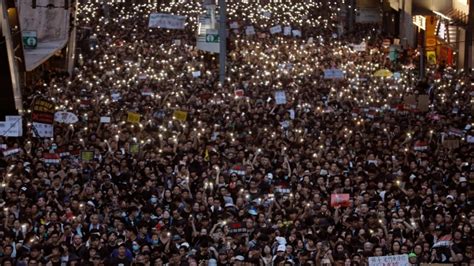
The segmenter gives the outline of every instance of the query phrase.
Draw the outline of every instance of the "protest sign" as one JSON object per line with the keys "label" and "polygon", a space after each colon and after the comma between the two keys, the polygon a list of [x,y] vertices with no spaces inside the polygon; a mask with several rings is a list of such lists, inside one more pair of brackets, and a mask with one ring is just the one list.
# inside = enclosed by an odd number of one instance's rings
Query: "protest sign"
{"label": "protest sign", "polygon": [[44,163],[49,164],[59,164],[61,162],[61,158],[59,154],[55,153],[44,153],[43,155],[43,159]]}
{"label": "protest sign", "polygon": [[238,29],[239,27],[238,23],[237,22],[233,22],[230,24],[230,28],[233,29]]}
{"label": "protest sign", "polygon": [[129,112],[128,111],[127,122],[134,123],[139,123],[140,121],[140,119],[141,115],[137,113]]}
{"label": "protest sign", "polygon": [[234,93],[235,97],[243,97],[244,95],[244,91],[241,89],[237,90],[235,90]]}
{"label": "protest sign", "polygon": [[349,207],[350,205],[350,195],[348,194],[331,194],[331,207]]}
{"label": "protest sign", "polygon": [[291,32],[292,30],[290,26],[285,26],[283,30],[283,34],[286,36],[290,36],[292,34]]}
{"label": "protest sign", "polygon": [[352,49],[357,52],[365,52],[367,48],[367,43],[363,42],[359,44],[351,44]]}
{"label": "protest sign", "polygon": [[54,121],[61,123],[72,124],[76,123],[79,121],[78,117],[74,114],[70,112],[69,112],[59,111],[61,112],[56,112],[54,116]]}
{"label": "protest sign", "polygon": [[279,90],[281,91],[276,91],[275,94],[275,101],[277,105],[286,104],[287,102],[285,91],[283,91]]}
{"label": "protest sign", "polygon": [[201,76],[201,71],[196,71],[192,72],[193,79],[194,78],[196,78]]}
{"label": "protest sign", "polygon": [[186,17],[184,16],[180,16],[161,13],[151,13],[149,18],[149,22],[148,27],[151,28],[156,28],[175,29],[184,29],[185,27]]}
{"label": "protest sign", "polygon": [[302,35],[301,31],[299,30],[292,30],[292,33],[294,37],[301,37]]}
{"label": "protest sign", "polygon": [[282,31],[282,29],[281,25],[277,25],[270,28],[270,33],[273,34],[281,33]]}
{"label": "protest sign", "polygon": [[54,137],[54,128],[52,124],[47,124],[43,123],[33,122],[32,125],[33,136],[39,138],[50,138]]}
{"label": "protest sign", "polygon": [[247,26],[245,30],[246,35],[254,35],[256,34],[255,29],[253,26]]}
{"label": "protest sign", "polygon": [[89,162],[93,160],[94,158],[94,152],[92,151],[81,151],[81,160],[84,162]]}
{"label": "protest sign", "polygon": [[409,255],[406,254],[402,255],[383,256],[375,257],[369,257],[369,266],[408,266],[410,265],[408,261],[408,256]]}
{"label": "protest sign", "polygon": [[179,121],[182,121],[183,122],[187,120],[187,112],[183,111],[179,111],[177,110],[173,112],[173,118]]}
{"label": "protest sign", "polygon": [[243,223],[230,223],[229,226],[229,233],[232,234],[243,234],[247,233],[247,229],[244,225]]}
{"label": "protest sign", "polygon": [[2,122],[0,122],[0,136],[11,137],[21,137],[23,134],[23,130],[22,117],[20,116],[6,116],[6,120]]}
{"label": "protest sign", "polygon": [[342,79],[344,78],[344,74],[342,70],[338,69],[325,69],[324,72],[324,78],[327,79]]}
{"label": "protest sign", "polygon": [[106,116],[104,116],[100,118],[100,123],[109,123],[111,122],[111,118]]}

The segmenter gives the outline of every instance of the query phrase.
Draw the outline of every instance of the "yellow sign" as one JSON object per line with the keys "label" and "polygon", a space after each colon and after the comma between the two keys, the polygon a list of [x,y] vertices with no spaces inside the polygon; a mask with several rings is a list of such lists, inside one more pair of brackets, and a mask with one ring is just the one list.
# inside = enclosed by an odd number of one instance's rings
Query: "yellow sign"
{"label": "yellow sign", "polygon": [[175,119],[179,121],[184,121],[182,122],[186,121],[187,117],[187,112],[181,111],[176,110],[176,111],[173,112],[173,119]]}
{"label": "yellow sign", "polygon": [[139,123],[140,121],[140,119],[141,115],[137,113],[129,112],[128,113],[127,122],[134,123]]}
{"label": "yellow sign", "polygon": [[426,51],[435,51],[437,42],[436,37],[436,18],[433,16],[427,16],[426,18],[426,22],[425,41]]}
{"label": "yellow sign", "polygon": [[430,65],[435,65],[437,63],[436,52],[434,51],[427,51],[427,60]]}

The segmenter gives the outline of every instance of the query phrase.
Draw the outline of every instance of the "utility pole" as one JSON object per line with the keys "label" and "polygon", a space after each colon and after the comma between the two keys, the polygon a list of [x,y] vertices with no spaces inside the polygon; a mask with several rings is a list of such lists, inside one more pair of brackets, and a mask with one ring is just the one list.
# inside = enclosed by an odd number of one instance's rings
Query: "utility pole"
{"label": "utility pole", "polygon": [[419,76],[420,80],[423,80],[425,76],[425,43],[426,41],[425,30],[421,29],[421,36],[420,55],[420,65]]}
{"label": "utility pole", "polygon": [[469,0],[469,8],[468,21],[466,30],[465,45],[464,69],[467,73],[469,71],[473,68],[472,64],[473,54],[472,47],[473,49],[473,39],[474,17],[474,0]]}
{"label": "utility pole", "polygon": [[226,69],[227,47],[227,7],[226,0],[219,0],[219,40],[220,44],[219,59],[219,69],[220,67],[219,80],[221,85],[224,85],[226,76]]}

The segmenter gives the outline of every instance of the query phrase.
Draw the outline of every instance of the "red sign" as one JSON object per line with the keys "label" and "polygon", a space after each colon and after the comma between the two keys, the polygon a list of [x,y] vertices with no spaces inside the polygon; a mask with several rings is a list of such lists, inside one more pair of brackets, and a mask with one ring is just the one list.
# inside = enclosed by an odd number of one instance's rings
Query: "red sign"
{"label": "red sign", "polygon": [[331,207],[350,207],[350,203],[349,198],[350,200],[350,195],[348,194],[331,194]]}

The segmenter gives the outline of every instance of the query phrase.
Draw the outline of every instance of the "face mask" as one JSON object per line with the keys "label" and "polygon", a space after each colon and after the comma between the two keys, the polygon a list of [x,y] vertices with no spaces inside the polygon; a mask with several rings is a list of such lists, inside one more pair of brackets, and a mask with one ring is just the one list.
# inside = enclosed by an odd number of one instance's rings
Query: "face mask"
{"label": "face mask", "polygon": [[150,200],[150,201],[152,204],[156,204],[158,200],[156,197],[152,197]]}
{"label": "face mask", "polygon": [[140,247],[139,245],[133,245],[133,251],[137,251],[141,248]]}
{"label": "face mask", "polygon": [[159,242],[159,240],[152,240],[152,243],[153,245],[157,245]]}

